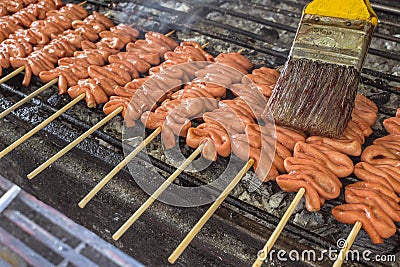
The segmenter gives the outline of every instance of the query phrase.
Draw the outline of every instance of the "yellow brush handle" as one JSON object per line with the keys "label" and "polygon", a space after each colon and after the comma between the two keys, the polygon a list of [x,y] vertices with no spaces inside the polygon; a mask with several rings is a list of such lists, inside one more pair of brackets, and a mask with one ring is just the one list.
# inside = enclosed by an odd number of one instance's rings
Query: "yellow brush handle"
{"label": "yellow brush handle", "polygon": [[307,14],[334,17],[347,19],[354,20],[358,20],[369,21],[376,27],[378,23],[378,18],[371,6],[369,0],[314,0],[305,7],[304,13]]}

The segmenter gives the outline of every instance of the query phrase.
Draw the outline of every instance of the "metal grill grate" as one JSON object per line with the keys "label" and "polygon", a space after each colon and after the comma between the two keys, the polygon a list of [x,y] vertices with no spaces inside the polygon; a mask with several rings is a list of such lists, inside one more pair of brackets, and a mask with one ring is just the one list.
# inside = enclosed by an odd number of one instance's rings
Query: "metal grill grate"
{"label": "metal grill grate", "polygon": [[136,261],[83,227],[75,223],[59,212],[48,206],[43,203],[24,191],[19,187],[0,176],[0,189],[4,192],[0,199],[0,244],[8,248],[12,252],[8,252],[8,257],[4,252],[0,258],[0,264],[10,264],[5,261],[5,258],[14,259],[10,261],[17,265],[12,266],[40,266],[42,267],[53,266],[65,267],[70,266],[133,266],[143,266]]}
{"label": "metal grill grate", "polygon": [[[171,5],[171,1],[100,2],[89,0],[87,7],[105,12],[112,8],[112,17],[116,22],[135,23],[142,32],[153,30],[165,32],[175,29],[178,40],[191,39],[211,43],[206,49],[215,55],[219,52],[236,51],[243,47],[248,49],[243,53],[259,66],[277,67],[284,64],[305,1],[244,1],[222,0],[200,2],[187,0],[175,1],[176,5]],[[74,187],[74,192],[59,197],[73,200],[64,205],[73,206],[102,175],[89,169],[74,169],[73,160],[91,162],[90,167],[107,170],[121,159],[121,142],[112,126],[95,132],[92,138],[78,147],[70,157],[53,165],[41,180],[28,183],[22,180],[30,169],[46,158],[48,145],[54,149],[63,146],[103,117],[100,110],[88,110],[82,102],[46,128],[44,133],[36,141],[45,143],[30,144],[10,154],[10,163],[24,167],[14,170],[22,177],[17,183],[43,199],[51,195],[47,189],[67,184]],[[224,242],[212,240],[211,234],[205,234],[195,243],[195,247],[215,257],[220,256],[224,263],[235,265],[249,262],[277,223],[281,215],[292,198],[292,194],[283,194],[279,208],[266,210],[256,205],[254,199],[280,197],[276,184],[270,183],[262,188],[261,192],[248,192],[240,186],[228,200],[218,214],[222,219],[212,225],[227,230],[220,225],[233,224],[230,235],[218,232],[231,242],[230,247],[217,247]],[[400,28],[400,15],[394,3],[382,1],[378,9],[382,25],[375,34],[373,42],[393,44],[391,49],[380,46],[371,48],[366,67],[363,71],[363,91],[380,107],[380,119],[392,114],[400,104],[400,79],[394,67],[389,69],[388,65],[399,66]],[[346,236],[350,227],[335,222],[330,215],[330,208],[344,199],[327,202],[316,225],[302,225],[292,221],[285,229],[284,238],[277,247],[289,247],[307,246],[321,250],[333,246],[338,238]],[[131,242],[137,237],[133,235],[117,245],[142,260],[147,259],[149,264],[167,256],[176,243],[175,238],[188,230],[194,221],[183,216],[184,211],[174,208],[170,219],[182,216],[192,223],[188,226],[181,221],[176,225],[163,218],[164,206],[160,205],[150,212],[151,219],[143,219],[150,224],[156,222],[155,230],[140,227],[134,234],[147,230],[147,239],[156,239],[153,231],[163,234],[158,247],[141,249]],[[23,132],[54,112],[70,100],[67,96],[56,96],[55,90],[49,90],[24,107],[17,110],[8,122],[0,122],[0,127],[5,127],[1,137],[7,145]],[[114,217],[122,220],[135,209],[132,204],[143,203],[136,198],[139,190],[130,180],[128,175],[120,174],[124,183],[111,183],[110,188],[99,195],[99,205],[112,199],[115,203],[110,207],[122,214]],[[4,109],[28,94],[40,84],[37,78],[28,90],[20,88],[21,77],[17,77],[6,85],[2,85],[0,105]],[[100,209],[93,211],[98,222],[92,222],[90,215],[76,216],[77,208],[63,209],[63,212],[69,212],[89,228],[99,232],[92,224],[104,226],[102,221],[111,221],[111,213]],[[369,245],[368,237],[362,236],[356,247],[370,248],[376,253],[400,253],[398,234],[381,247]],[[154,156],[149,156],[158,172],[172,173],[174,168]],[[179,183],[189,186],[198,185],[203,182],[196,177],[188,174],[181,174]],[[7,211],[3,216],[7,221],[14,220],[28,227],[21,214]],[[182,261],[192,266],[202,265],[193,257],[193,251],[184,255]],[[366,142],[385,134],[378,123],[373,137]],[[28,154],[33,148],[39,151],[30,158]],[[215,168],[224,168],[223,162],[217,161]],[[111,222],[107,225],[112,232],[117,227]],[[121,123],[117,117],[109,124],[114,125]],[[206,259],[207,265],[217,265],[214,261]],[[297,217],[305,216],[300,209],[296,213]],[[105,144],[114,150],[105,149],[98,143]],[[77,243],[66,250],[79,248]],[[159,256],[145,250],[154,249]],[[139,171],[144,163],[137,161]],[[354,180],[350,177],[343,181],[348,183]],[[125,213],[117,210],[125,206]],[[212,178],[212,172],[204,174]],[[236,240],[231,240],[235,235],[239,235]],[[68,190],[61,187],[58,192]],[[362,266],[372,263],[362,262]],[[133,246],[138,250],[129,250]],[[240,238],[247,241],[242,243]],[[60,265],[63,260],[58,259]]]}

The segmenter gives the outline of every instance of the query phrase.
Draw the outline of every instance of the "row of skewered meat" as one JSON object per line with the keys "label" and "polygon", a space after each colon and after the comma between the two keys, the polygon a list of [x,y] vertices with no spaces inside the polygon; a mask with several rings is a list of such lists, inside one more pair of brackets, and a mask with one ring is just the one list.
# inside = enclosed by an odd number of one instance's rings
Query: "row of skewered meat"
{"label": "row of skewered meat", "polygon": [[49,16],[62,6],[64,5],[61,1],[45,0],[41,0],[36,3],[30,4],[11,15],[7,16],[0,17],[0,42],[1,42],[8,38],[11,34],[23,31],[24,28],[28,28],[34,21],[41,20],[45,19],[49,14]]}
{"label": "row of skewered meat", "polygon": [[[75,39],[76,37],[72,33],[64,30],[70,29],[72,26],[72,21],[83,19],[88,15],[85,9],[77,5],[72,4],[68,4],[57,10],[53,10],[46,13],[48,16],[43,20],[37,20],[30,24],[29,29],[18,29],[0,44],[0,68],[9,68],[11,64],[14,68],[21,64],[22,59],[35,52],[36,53],[43,48],[52,40],[54,49],[59,50],[63,44],[54,40],[61,39],[60,35],[63,34],[67,38]],[[25,86],[29,85],[30,68],[27,68],[26,79],[24,83]],[[87,20],[93,20],[96,15],[95,13]]]}
{"label": "row of skewered meat", "polygon": [[[224,100],[218,103],[223,110],[215,109],[215,103],[209,104],[211,112],[207,112],[207,103],[196,101],[194,106],[188,103],[181,106],[182,102],[176,100],[191,98],[195,90],[197,96],[202,98],[217,99],[225,94],[224,87],[219,87],[213,84],[209,85],[200,79],[187,85],[182,89],[172,94],[170,98],[166,100],[153,112],[147,112],[142,115],[142,122],[149,128],[154,129],[160,127],[169,129],[163,138],[167,143],[174,139],[170,136],[179,135],[186,136],[186,140],[189,146],[196,148],[204,141],[206,145],[203,149],[203,156],[210,159],[215,159],[217,155],[228,156],[232,152],[245,160],[249,158],[249,152],[245,147],[260,147],[261,126],[250,121],[256,117],[246,104],[236,110],[241,118],[239,124],[233,123],[232,116],[225,115],[219,118],[217,114],[224,111],[225,105],[219,104],[233,100]],[[285,189],[289,191],[295,191],[302,187],[306,188],[307,209],[312,210],[318,210],[325,200],[336,198],[340,192],[341,184],[337,177],[344,177],[350,175],[354,169],[353,163],[348,156],[359,156],[361,152],[361,146],[365,140],[372,132],[371,126],[375,124],[377,116],[377,108],[370,100],[358,94],[353,114],[353,118],[341,139],[335,139],[318,136],[312,136],[305,139],[305,135],[286,129],[278,127],[278,132],[286,132],[280,136],[291,137],[296,133],[298,140],[288,140],[286,149],[294,151],[294,157],[284,156],[283,172],[289,172],[288,176],[296,176],[290,181],[278,181],[279,185],[298,189]],[[190,116],[197,116],[202,113],[205,123],[195,128],[188,128]],[[243,139],[253,137],[252,141],[243,146],[236,145],[242,141],[239,134],[230,137],[226,129],[235,129],[236,133],[242,133]],[[391,119],[384,122],[386,126],[390,122],[392,131],[398,130],[398,125]],[[398,197],[391,205],[396,207],[393,213],[398,219]],[[388,237],[394,234],[396,229],[393,223],[388,230],[391,234],[384,237]],[[256,156],[264,153],[250,153],[250,158],[260,161]],[[399,164],[391,169],[393,177],[398,171]],[[399,150],[398,144],[393,149],[397,155]],[[251,115],[246,118],[241,116],[246,112]],[[201,73],[203,70],[198,70],[193,74]],[[205,93],[215,92],[207,97]],[[303,180],[296,178],[304,176]],[[391,183],[396,183],[394,177]],[[285,176],[278,176],[279,180]],[[212,71],[208,74],[215,75]],[[177,125],[178,121],[182,125]],[[256,174],[258,168],[256,164]],[[357,165],[355,169],[357,174]]]}
{"label": "row of skewered meat", "polygon": [[1,1],[0,4],[0,17],[10,15],[17,12],[21,10],[25,7],[31,4],[38,2],[37,0],[10,0],[8,1]]}

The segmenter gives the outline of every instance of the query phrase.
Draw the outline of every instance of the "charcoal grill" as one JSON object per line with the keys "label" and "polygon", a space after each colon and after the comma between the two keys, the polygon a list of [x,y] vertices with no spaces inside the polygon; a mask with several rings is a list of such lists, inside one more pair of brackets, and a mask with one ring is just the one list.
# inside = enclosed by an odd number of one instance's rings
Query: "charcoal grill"
{"label": "charcoal grill", "polygon": [[[85,209],[80,209],[76,204],[104,175],[123,159],[121,143],[121,118],[115,118],[55,163],[38,177],[31,181],[26,180],[26,174],[104,117],[100,109],[90,111],[81,102],[0,161],[0,174],[94,232],[146,265],[153,266],[169,266],[166,259],[208,207],[178,208],[156,202],[130,230],[118,241],[113,241],[110,236],[148,197],[135,183],[128,171],[124,170],[97,195]],[[260,0],[246,1],[218,0],[196,1],[192,0],[162,1],[88,1],[85,7],[90,10],[109,11],[115,22],[133,23],[143,32],[154,30],[166,33],[176,29],[175,40],[193,40],[210,43],[206,50],[215,55],[221,52],[236,51],[245,48],[244,54],[254,62],[256,67],[277,67],[284,64],[300,18],[301,10],[307,1],[299,0]],[[249,266],[257,253],[271,234],[295,194],[282,193],[274,181],[252,190],[249,177],[245,177],[176,263],[179,266]],[[362,84],[359,89],[379,106],[379,121],[374,128],[374,133],[364,145],[369,145],[372,140],[385,134],[381,123],[384,118],[393,116],[400,103],[400,3],[387,0],[375,0],[373,5],[381,21],[375,33],[362,74]],[[277,243],[275,249],[298,250],[312,249],[319,251],[336,248],[336,241],[347,236],[351,229],[351,225],[344,225],[334,220],[330,213],[332,207],[344,201],[342,195],[338,199],[327,202],[320,212],[311,214],[304,210],[304,201],[296,210]],[[0,121],[0,150],[4,148],[64,105],[70,100],[67,96],[59,96],[53,87]],[[168,177],[175,169],[170,162],[164,162],[159,155],[160,141],[156,139],[147,150],[151,163],[142,153],[132,162],[136,166],[134,175],[146,177],[156,172]],[[360,250],[370,249],[374,254],[396,254],[399,261],[382,263],[361,261],[348,263],[357,266],[398,266],[400,259],[400,237],[399,232],[380,246],[372,245],[365,233],[360,233],[353,248]],[[19,75],[0,87],[0,106],[2,111],[43,84],[35,77],[30,88],[21,88],[22,76]],[[177,183],[187,186],[198,186],[212,179],[215,174],[210,168],[198,175],[184,173],[180,175]],[[326,266],[332,263],[328,257],[319,262],[291,262],[296,266]],[[212,165],[213,169],[219,170],[227,166],[223,158]],[[355,181],[355,177],[348,177],[342,180],[345,185]],[[288,262],[273,261],[274,266],[288,266]]]}

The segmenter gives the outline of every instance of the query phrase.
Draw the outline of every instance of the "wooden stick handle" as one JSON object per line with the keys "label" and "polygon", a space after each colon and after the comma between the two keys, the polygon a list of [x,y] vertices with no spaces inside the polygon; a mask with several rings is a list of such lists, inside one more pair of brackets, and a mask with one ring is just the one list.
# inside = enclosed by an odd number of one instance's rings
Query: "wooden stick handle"
{"label": "wooden stick handle", "polygon": [[56,78],[54,79],[43,86],[39,88],[9,108],[0,113],[0,119],[6,116],[10,113],[24,104],[41,93],[46,90],[53,85],[58,82],[58,78]]}
{"label": "wooden stick handle", "polygon": [[172,265],[177,259],[183,252],[189,244],[202,228],[230,193],[245,174],[254,164],[254,160],[250,159],[247,163],[239,172],[224,190],[201,218],[170,256],[168,260]]}
{"label": "wooden stick handle", "polygon": [[155,131],[139,144],[126,158],[122,161],[109,173],[83,198],[78,204],[79,208],[84,208],[87,204],[105,185],[121,170],[142,150],[161,132],[161,127],[158,127]]}
{"label": "wooden stick handle", "polygon": [[49,166],[54,162],[65,154],[77,145],[91,134],[102,126],[118,114],[123,111],[123,107],[119,107],[91,128],[76,139],[45,162],[43,164],[27,175],[28,179],[32,179],[33,178]]}
{"label": "wooden stick handle", "polygon": [[0,79],[0,84],[2,84],[7,81],[9,80],[18,74],[22,72],[25,68],[25,66],[21,66],[4,77]]}
{"label": "wooden stick handle", "polygon": [[175,34],[175,30],[173,30],[164,35],[167,37],[171,36],[174,32]]}
{"label": "wooden stick handle", "polygon": [[257,255],[257,259],[254,262],[252,266],[255,267],[259,267],[262,265],[263,261],[266,257],[284,228],[293,212],[303,196],[305,192],[305,188],[301,188],[297,193],[295,197],[283,216],[272,234],[265,245],[261,253]]}
{"label": "wooden stick handle", "polygon": [[134,214],[117,230],[112,237],[114,240],[118,240],[129,228],[147,209],[169,186],[179,175],[183,171],[201,152],[204,145],[202,144],[189,156],[167,180],[160,186]]}
{"label": "wooden stick handle", "polygon": [[353,244],[357,235],[361,229],[362,227],[362,223],[359,221],[357,221],[354,226],[347,239],[339,254],[337,259],[333,265],[333,267],[338,267],[342,266],[343,263],[346,258],[347,254],[349,250]]}
{"label": "wooden stick handle", "polygon": [[6,155],[25,141],[33,135],[42,129],[47,125],[57,118],[63,113],[76,104],[81,100],[85,99],[85,93],[83,93],[66,105],[48,118],[34,128],[17,140],[10,145],[2,151],[0,153],[0,158],[4,157]]}

